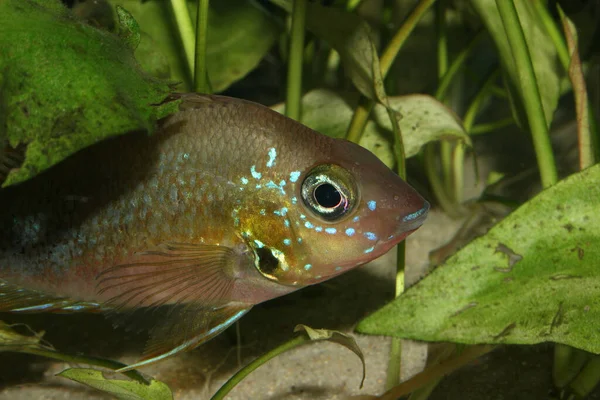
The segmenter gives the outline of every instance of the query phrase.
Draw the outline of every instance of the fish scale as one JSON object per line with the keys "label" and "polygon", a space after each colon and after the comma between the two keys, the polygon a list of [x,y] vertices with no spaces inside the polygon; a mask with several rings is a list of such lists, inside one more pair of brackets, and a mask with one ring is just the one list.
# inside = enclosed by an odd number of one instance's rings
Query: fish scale
{"label": "fish scale", "polygon": [[103,311],[118,323],[129,327],[149,326],[140,320],[156,313],[144,313],[139,310],[170,308],[153,321],[145,358],[131,367],[138,367],[194,347],[215,336],[258,303],[331,278],[382,255],[422,224],[429,206],[424,199],[368,151],[352,143],[326,137],[263,106],[223,96],[175,95],[180,101],[180,111],[162,121],[152,137],[140,132],[109,139],[83,150],[27,182],[0,191],[0,311],[23,312],[62,312]]}

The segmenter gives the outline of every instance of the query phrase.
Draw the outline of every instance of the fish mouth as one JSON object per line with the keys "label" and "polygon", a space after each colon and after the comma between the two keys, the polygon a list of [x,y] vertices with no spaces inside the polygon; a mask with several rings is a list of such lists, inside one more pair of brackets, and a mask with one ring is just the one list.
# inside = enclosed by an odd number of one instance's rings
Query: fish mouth
{"label": "fish mouth", "polygon": [[430,203],[425,200],[422,208],[418,210],[403,217],[396,217],[397,220],[401,221],[400,229],[397,233],[397,235],[405,234],[410,234],[421,226],[425,221],[428,215],[430,207]]}

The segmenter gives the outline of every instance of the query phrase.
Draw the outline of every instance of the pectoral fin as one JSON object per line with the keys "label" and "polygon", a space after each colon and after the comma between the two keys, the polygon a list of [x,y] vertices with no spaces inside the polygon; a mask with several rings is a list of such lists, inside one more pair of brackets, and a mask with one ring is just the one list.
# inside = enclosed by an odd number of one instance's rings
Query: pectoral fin
{"label": "pectoral fin", "polygon": [[224,305],[208,307],[195,305],[181,306],[170,306],[173,308],[163,310],[162,315],[158,314],[152,316],[160,318],[150,332],[150,338],[146,345],[143,358],[139,361],[118,371],[122,372],[148,365],[159,361],[183,351],[190,350],[206,342],[219,334],[249,311],[252,305],[241,303],[229,303]]}

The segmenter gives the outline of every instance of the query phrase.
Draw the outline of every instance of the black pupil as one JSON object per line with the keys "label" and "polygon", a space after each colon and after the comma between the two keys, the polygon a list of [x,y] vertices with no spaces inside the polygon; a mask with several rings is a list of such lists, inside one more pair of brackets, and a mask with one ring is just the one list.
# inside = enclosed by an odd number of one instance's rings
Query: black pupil
{"label": "black pupil", "polygon": [[332,208],[337,206],[341,203],[342,197],[339,191],[331,184],[326,183],[320,185],[315,189],[314,194],[315,199],[318,204],[323,207],[328,208]]}

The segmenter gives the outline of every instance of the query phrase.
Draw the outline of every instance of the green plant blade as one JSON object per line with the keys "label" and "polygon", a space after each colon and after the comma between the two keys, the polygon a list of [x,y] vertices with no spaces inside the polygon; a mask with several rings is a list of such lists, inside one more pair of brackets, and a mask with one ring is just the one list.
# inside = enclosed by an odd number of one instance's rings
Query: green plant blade
{"label": "green plant blade", "polygon": [[117,36],[95,28],[77,20],[57,1],[5,0],[0,2],[0,70],[3,76],[0,91],[0,118],[6,125],[6,131],[0,131],[0,145],[4,146],[6,140],[13,147],[26,148],[24,162],[20,168],[12,170],[4,182],[5,186],[26,180],[55,164],[76,151],[108,137],[139,129],[152,130],[156,120],[175,110],[177,104],[167,103],[160,105],[170,92],[169,84],[150,77],[140,70],[129,45]]}
{"label": "green plant blade", "polygon": [[[515,4],[531,56],[547,124],[549,126],[558,103],[562,73],[556,49],[538,16],[531,1],[527,0],[514,0]],[[496,45],[503,70],[515,119],[523,127],[528,125],[522,100],[523,96],[519,88],[519,71],[515,65],[511,49],[495,0],[470,0],[471,4],[485,24]]]}
{"label": "green plant blade", "polygon": [[[220,0],[210,2],[208,22],[207,67],[209,79],[213,92],[221,92],[253,70],[270,49],[280,33],[280,29],[272,18],[250,2],[243,0]],[[187,91],[192,89],[191,80],[178,37],[172,33],[176,31],[170,14],[169,2],[162,0],[141,1],[137,0],[110,0],[111,4],[123,6],[138,20],[142,31],[152,38],[152,42],[156,43],[156,48],[135,52],[143,65],[150,63],[154,57],[153,53],[159,52],[165,56],[169,63],[172,79],[182,83],[178,90]],[[196,16],[196,1],[188,1],[191,16]]]}
{"label": "green plant blade", "polygon": [[595,353],[600,353],[600,331],[596,328],[600,315],[600,270],[598,264],[600,249],[597,245],[600,234],[600,164],[572,176],[547,189],[511,214],[482,237],[473,241],[400,297],[365,319],[357,326],[361,333],[389,335],[429,341],[450,341],[470,344],[481,343],[530,344],[544,342],[558,342]]}
{"label": "green plant blade", "polygon": [[[345,71],[357,89],[365,96],[371,99],[385,104],[386,96],[377,53],[372,37],[371,27],[360,16],[332,7],[324,7],[317,3],[308,3],[306,13],[306,28],[323,39],[338,52]],[[271,2],[291,13],[292,2],[288,0],[271,0]]]}
{"label": "green plant blade", "polygon": [[157,380],[151,380],[149,384],[145,385],[136,381],[117,379],[107,379],[104,375],[102,371],[88,368],[70,368],[57,375],[86,385],[112,395],[118,399],[123,400],[169,400],[173,399],[173,394],[167,385]]}
{"label": "green plant blade", "polygon": [[42,349],[47,350],[51,348],[41,343],[44,332],[37,333],[33,332],[30,336],[23,335],[14,330],[13,325],[9,325],[0,320],[0,352],[6,351],[15,352],[21,352],[30,349]]}
{"label": "green plant blade", "polygon": [[[470,145],[470,140],[459,121],[451,111],[441,103],[428,95],[409,95],[388,98],[390,107],[401,114],[399,123],[405,150],[406,157],[411,157],[417,154],[426,143],[444,138],[460,140]],[[301,122],[315,130],[332,137],[343,138],[359,97],[351,94],[341,94],[323,89],[318,89],[307,93],[302,100],[303,113]],[[386,108],[380,105],[376,105],[373,113],[374,119],[368,122],[359,144],[376,154],[387,166],[392,167],[394,163],[392,128],[389,116]],[[277,112],[283,113],[283,103],[273,107]]]}

